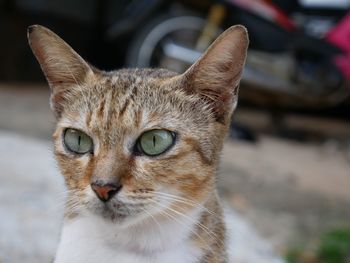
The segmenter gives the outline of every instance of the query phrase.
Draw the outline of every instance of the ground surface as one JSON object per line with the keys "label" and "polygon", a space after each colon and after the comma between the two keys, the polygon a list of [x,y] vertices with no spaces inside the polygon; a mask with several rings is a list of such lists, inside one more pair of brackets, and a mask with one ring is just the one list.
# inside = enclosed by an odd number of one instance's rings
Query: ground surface
{"label": "ground surface", "polygon": [[[336,226],[350,225],[350,127],[348,122],[337,123],[332,120],[325,123],[318,120],[288,118],[287,124],[320,132],[327,139],[320,142],[306,142],[302,143],[259,134],[259,140],[255,144],[238,141],[226,141],[218,184],[221,194],[228,203],[234,207],[247,222],[252,224],[262,236],[268,239],[280,253],[284,253],[288,247],[298,242],[311,243],[316,240],[321,232]],[[7,219],[0,222],[1,231],[6,234],[0,236],[0,263],[7,262],[1,256],[21,250],[22,254],[31,253],[30,249],[33,238],[30,234],[38,233],[34,239],[43,240],[47,247],[40,248],[51,252],[57,242],[54,238],[46,241],[46,235],[58,236],[61,211],[59,205],[53,205],[60,197],[61,179],[52,168],[55,163],[50,161],[50,136],[54,125],[53,118],[48,106],[48,88],[44,86],[36,86],[0,85],[0,133],[13,138],[18,138],[17,143],[1,140],[0,155],[1,176],[10,176],[0,186],[0,216]],[[266,114],[259,112],[254,114],[238,109],[236,119],[245,122],[260,131],[268,119]],[[21,171],[30,171],[31,160],[22,156],[34,156],[38,154],[36,160],[45,160],[38,168],[35,174],[25,173],[16,179],[14,167],[20,167]],[[49,148],[47,152],[33,153],[20,146],[24,139],[30,147],[44,149]],[[40,201],[32,202],[33,192],[40,192]],[[46,225],[36,224],[39,215]],[[29,224],[33,225],[32,231],[25,227]],[[9,243],[5,238],[9,236],[13,237]],[[22,234],[28,238],[21,239]],[[40,188],[32,188],[33,184]]]}

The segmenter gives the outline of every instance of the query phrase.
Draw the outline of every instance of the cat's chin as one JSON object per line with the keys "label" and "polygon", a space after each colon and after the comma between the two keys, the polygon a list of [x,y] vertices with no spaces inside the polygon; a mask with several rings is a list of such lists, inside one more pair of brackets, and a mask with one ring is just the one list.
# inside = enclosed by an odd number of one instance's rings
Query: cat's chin
{"label": "cat's chin", "polygon": [[94,211],[93,210],[94,214],[100,217],[109,222],[121,224],[124,224],[127,219],[129,216],[124,214],[118,213],[119,212],[112,209],[105,207],[107,208],[100,208]]}
{"label": "cat's chin", "polygon": [[107,203],[99,202],[97,203],[91,204],[87,207],[90,213],[105,220],[105,221],[123,226],[129,226],[134,224],[141,220],[142,216],[141,217],[142,212],[128,207],[122,203],[116,202],[109,202]]}

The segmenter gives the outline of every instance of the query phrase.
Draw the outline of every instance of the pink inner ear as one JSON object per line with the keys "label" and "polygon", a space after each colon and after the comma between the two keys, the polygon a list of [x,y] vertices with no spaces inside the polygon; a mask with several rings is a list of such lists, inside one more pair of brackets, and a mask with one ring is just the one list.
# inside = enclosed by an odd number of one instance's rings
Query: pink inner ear
{"label": "pink inner ear", "polygon": [[60,88],[55,86],[71,84],[83,81],[87,73],[91,70],[87,63],[66,43],[49,29],[38,25],[36,26],[32,26],[28,32],[29,43],[46,77],[52,88]]}
{"label": "pink inner ear", "polygon": [[246,57],[248,45],[248,37],[245,28],[241,26],[235,26],[228,29],[222,34],[218,38],[208,49],[206,53],[186,72],[184,73],[187,89],[191,93],[196,93],[204,97],[206,101],[209,101],[218,120],[225,120],[227,115],[230,115],[232,108],[232,103],[237,99],[238,87]]}
{"label": "pink inner ear", "polygon": [[65,71],[66,70],[61,69],[57,69],[59,62],[58,60],[56,63],[55,58],[51,57],[50,59],[50,54],[46,53],[42,49],[38,49],[37,55],[38,59],[38,61],[43,61],[40,63],[44,74],[51,87],[53,87],[62,84],[72,84],[72,77],[64,76],[66,75],[61,73]]}
{"label": "pink inner ear", "polygon": [[35,25],[28,30],[28,37],[30,45],[51,87],[51,106],[54,111],[56,116],[60,116],[63,109],[63,105],[66,99],[68,91],[74,88],[75,84],[81,85],[86,79],[87,76],[94,76],[92,69],[88,65],[72,48],[53,32],[43,26]]}

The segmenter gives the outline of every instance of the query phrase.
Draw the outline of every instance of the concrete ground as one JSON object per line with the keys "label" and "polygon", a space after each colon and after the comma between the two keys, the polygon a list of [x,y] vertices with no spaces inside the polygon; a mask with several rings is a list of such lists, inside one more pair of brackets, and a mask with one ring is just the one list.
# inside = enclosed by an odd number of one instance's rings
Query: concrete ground
{"label": "concrete ground", "polygon": [[[350,126],[348,122],[335,122],[331,120],[325,125],[323,121],[297,120],[290,118],[289,124],[322,132],[326,139],[321,142],[298,142],[282,139],[259,133],[259,140],[255,143],[228,140],[225,146],[218,183],[221,195],[238,212],[237,217],[243,224],[252,225],[260,235],[269,241],[279,253],[284,254],[290,246],[299,243],[314,243],[322,232],[337,226],[350,226]],[[50,157],[50,138],[54,124],[53,117],[48,106],[48,87],[35,85],[0,85],[0,166],[4,180],[0,187],[0,215],[2,219],[0,223],[1,232],[6,234],[0,235],[0,263],[9,262],[22,262],[15,260],[15,255],[30,255],[34,262],[41,262],[40,258],[44,253],[47,260],[48,251],[53,251],[56,244],[61,216],[61,203],[57,202],[61,197],[59,193],[62,189],[62,181],[56,170],[51,168],[55,166]],[[259,131],[268,121],[268,115],[261,112],[256,113],[238,108],[235,118]],[[37,162],[36,173],[29,173],[32,159],[28,157],[34,157]],[[33,247],[34,240],[44,240],[45,247]],[[11,261],[5,260],[5,255],[14,255]],[[20,144],[26,144],[28,148],[22,148]],[[327,139],[327,130],[332,131]],[[47,235],[57,238],[47,239]],[[31,231],[26,227],[30,225]]]}

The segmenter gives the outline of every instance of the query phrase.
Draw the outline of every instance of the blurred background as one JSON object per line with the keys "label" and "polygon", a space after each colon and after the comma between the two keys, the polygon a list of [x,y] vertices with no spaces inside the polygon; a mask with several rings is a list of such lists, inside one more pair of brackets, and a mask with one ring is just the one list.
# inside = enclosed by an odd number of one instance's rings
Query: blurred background
{"label": "blurred background", "polygon": [[240,102],[225,146],[218,184],[223,199],[236,210],[246,223],[287,262],[309,262],[350,263],[350,11],[350,0],[132,0],[0,0],[0,177],[0,262],[47,262],[55,249],[60,227],[64,187],[52,157],[51,135],[54,128],[54,119],[48,107],[49,90],[39,66],[29,48],[26,38],[26,27],[32,24],[42,24],[57,33],[84,58],[101,69],[108,70],[126,67],[161,67],[181,72],[187,69],[222,31],[234,24],[244,24],[248,29],[251,43],[240,90]]}

